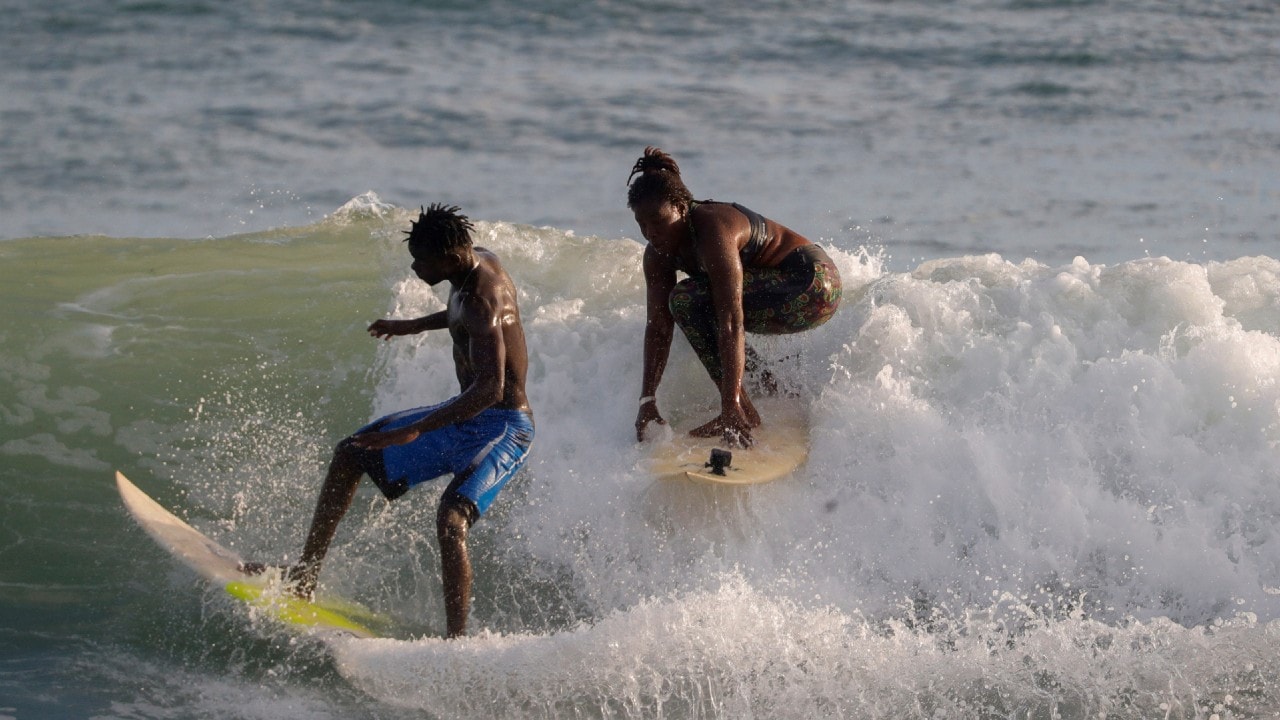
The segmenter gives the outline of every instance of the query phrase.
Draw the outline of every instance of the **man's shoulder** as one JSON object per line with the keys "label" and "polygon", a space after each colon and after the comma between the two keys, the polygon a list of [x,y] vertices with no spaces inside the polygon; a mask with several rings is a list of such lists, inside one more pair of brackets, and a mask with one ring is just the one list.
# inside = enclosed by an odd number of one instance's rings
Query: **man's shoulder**
{"label": "man's shoulder", "polygon": [[509,303],[508,298],[514,291],[514,283],[497,257],[489,253],[490,257],[486,258],[485,262],[488,272],[480,273],[478,280],[470,290],[459,294],[458,300],[465,314],[485,316],[490,316],[502,312],[503,307]]}
{"label": "man's shoulder", "polygon": [[498,254],[486,248],[478,246],[473,246],[473,252],[477,258],[491,270],[497,270],[502,276],[506,277],[507,273],[504,262]]}

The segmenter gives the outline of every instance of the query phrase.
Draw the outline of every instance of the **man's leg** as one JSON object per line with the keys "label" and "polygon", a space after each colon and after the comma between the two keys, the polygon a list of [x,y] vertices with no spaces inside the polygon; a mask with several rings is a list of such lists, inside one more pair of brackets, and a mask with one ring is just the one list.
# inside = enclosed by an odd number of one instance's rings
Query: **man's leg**
{"label": "man's leg", "polygon": [[446,494],[439,507],[437,515],[437,532],[441,553],[443,586],[447,624],[446,638],[465,637],[470,604],[473,575],[466,542],[467,533],[471,523],[472,511],[464,502]]}
{"label": "man's leg", "polygon": [[310,598],[314,593],[322,562],[332,541],[339,523],[349,508],[359,482],[363,475],[363,470],[357,459],[358,452],[348,439],[339,444],[335,451],[318,498],[310,529],[299,562],[289,570],[287,579],[295,583],[293,592],[300,597]]}

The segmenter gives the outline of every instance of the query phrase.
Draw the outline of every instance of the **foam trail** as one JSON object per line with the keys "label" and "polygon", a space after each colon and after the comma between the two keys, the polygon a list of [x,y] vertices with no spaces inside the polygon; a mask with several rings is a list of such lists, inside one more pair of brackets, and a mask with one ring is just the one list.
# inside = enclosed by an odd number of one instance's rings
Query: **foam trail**
{"label": "foam trail", "polygon": [[498,711],[508,717],[744,717],[805,718],[829,715],[873,718],[1010,716],[1087,717],[1208,717],[1229,711],[1242,714],[1275,710],[1269,687],[1280,668],[1280,620],[1263,625],[1250,618],[1191,630],[1165,620],[1114,626],[1076,618],[1031,624],[1017,633],[988,617],[971,617],[962,626],[913,629],[897,622],[880,625],[827,608],[806,610],[758,593],[731,578],[718,591],[674,600],[646,602],[590,625],[551,635],[486,635],[454,641],[347,640],[333,645],[339,670],[358,687],[389,705],[426,710],[439,717],[475,717]]}

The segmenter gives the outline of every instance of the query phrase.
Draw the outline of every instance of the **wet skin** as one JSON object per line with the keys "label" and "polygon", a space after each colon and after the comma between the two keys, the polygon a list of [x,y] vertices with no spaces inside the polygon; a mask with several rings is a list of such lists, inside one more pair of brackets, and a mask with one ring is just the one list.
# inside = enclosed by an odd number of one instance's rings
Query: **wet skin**
{"label": "wet skin", "polygon": [[[446,310],[415,319],[380,319],[367,327],[371,337],[386,339],[446,328],[452,337],[455,371],[462,391],[415,424],[384,432],[367,432],[352,436],[337,447],[325,478],[299,562],[287,569],[286,576],[296,596],[312,598],[321,566],[340,521],[349,508],[362,475],[357,449],[380,449],[413,441],[422,433],[467,420],[490,408],[530,411],[526,395],[527,351],[513,283],[494,254],[476,246],[413,259],[412,269],[421,280],[433,286],[448,280],[451,285]],[[437,512],[437,538],[440,543],[448,638],[466,634],[473,576],[466,543],[471,507],[445,496]],[[262,564],[245,564],[246,572],[262,571]]]}
{"label": "wet skin", "polygon": [[[709,278],[717,324],[722,379],[720,383],[720,414],[689,432],[696,437],[722,436],[729,444],[748,446],[754,444],[750,430],[763,422],[742,385],[745,368],[745,334],[742,303],[743,275],[740,250],[751,238],[750,220],[729,205],[705,204],[697,206],[687,219],[685,210],[664,200],[645,200],[634,207],[635,220],[647,242],[642,265],[646,281],[646,320],[641,398],[654,396],[668,361],[675,323],[667,303],[676,284],[678,267],[703,267]],[[782,225],[767,220],[773,242],[756,258],[757,267],[773,267],[793,249],[809,241]],[[635,423],[637,439],[642,441],[649,422],[665,424],[655,400],[641,403]],[[696,232],[696,244],[690,232],[690,223]]]}

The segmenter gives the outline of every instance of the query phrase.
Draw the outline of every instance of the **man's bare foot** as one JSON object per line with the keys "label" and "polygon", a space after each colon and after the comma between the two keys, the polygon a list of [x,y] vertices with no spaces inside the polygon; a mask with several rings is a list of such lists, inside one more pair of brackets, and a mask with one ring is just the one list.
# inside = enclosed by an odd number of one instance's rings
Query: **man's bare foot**
{"label": "man's bare foot", "polygon": [[255,562],[242,562],[238,567],[239,571],[250,576],[257,576],[269,573],[275,573],[283,576],[288,566]]}
{"label": "man's bare foot", "polygon": [[270,574],[283,581],[289,593],[305,600],[313,599],[316,582],[313,573],[309,573],[302,564],[292,566],[254,562],[241,562],[238,569],[246,575],[255,577]]}
{"label": "man's bare foot", "polygon": [[289,568],[285,574],[285,581],[290,593],[299,598],[308,601],[314,599],[315,590],[317,583],[318,568],[300,563]]}

